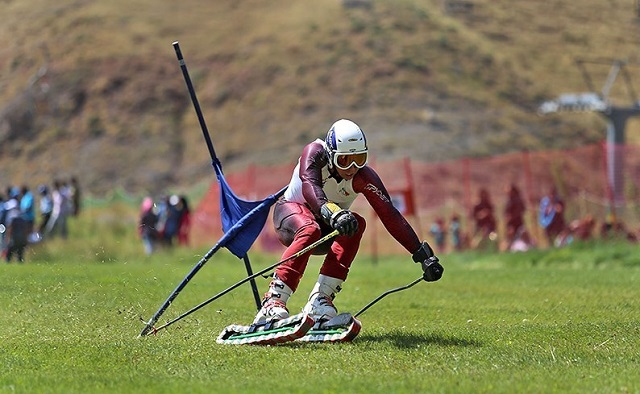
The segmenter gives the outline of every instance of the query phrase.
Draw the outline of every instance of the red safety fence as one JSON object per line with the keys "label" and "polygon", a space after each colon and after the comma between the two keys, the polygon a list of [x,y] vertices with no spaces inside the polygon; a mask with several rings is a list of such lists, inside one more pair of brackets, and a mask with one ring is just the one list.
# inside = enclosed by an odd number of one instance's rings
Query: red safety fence
{"label": "red safety fence", "polygon": [[[565,203],[565,217],[567,222],[592,217],[596,223],[592,236],[599,236],[601,225],[612,221],[625,226],[628,231],[638,234],[640,225],[640,146],[613,146],[601,143],[570,150],[520,152],[478,159],[467,159],[430,163],[407,159],[393,161],[371,160],[370,164],[379,174],[399,210],[403,212],[421,238],[433,241],[429,228],[434,221],[441,218],[446,228],[455,214],[460,217],[463,236],[468,240],[473,237],[474,223],[469,217],[481,188],[489,192],[498,224],[496,246],[505,234],[504,212],[509,186],[514,185],[519,188],[525,201],[527,212],[525,219],[526,228],[537,245],[544,247],[549,246],[538,223],[538,209],[541,198],[554,185]],[[226,178],[236,194],[246,200],[261,199],[279,190],[289,182],[295,163],[288,165],[262,167],[252,166],[241,172],[226,174]],[[195,244],[212,244],[222,236],[219,213],[219,189],[216,181],[195,210],[191,236]],[[368,225],[361,251],[375,255],[400,253],[404,251],[386,231],[363,198],[359,197],[351,208],[367,218]],[[283,248],[276,239],[270,219],[253,248],[264,251],[281,252]],[[452,247],[447,244],[445,252]]]}

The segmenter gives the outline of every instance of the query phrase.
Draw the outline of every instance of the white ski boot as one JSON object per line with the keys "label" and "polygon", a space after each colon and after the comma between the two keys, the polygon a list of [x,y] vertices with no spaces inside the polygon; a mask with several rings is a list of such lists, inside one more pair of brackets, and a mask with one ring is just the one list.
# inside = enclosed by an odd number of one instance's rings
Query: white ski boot
{"label": "white ski boot", "polygon": [[310,294],[309,299],[303,310],[317,321],[323,320],[323,321],[331,319],[337,315],[337,310],[333,303],[335,296],[341,289],[342,280],[320,274],[318,280]]}
{"label": "white ski boot", "polygon": [[259,324],[277,320],[282,320],[289,317],[289,312],[286,306],[286,303],[293,292],[292,289],[283,282],[274,276],[274,279],[270,282],[269,289],[266,293],[262,301],[262,306],[254,319],[253,324]]}

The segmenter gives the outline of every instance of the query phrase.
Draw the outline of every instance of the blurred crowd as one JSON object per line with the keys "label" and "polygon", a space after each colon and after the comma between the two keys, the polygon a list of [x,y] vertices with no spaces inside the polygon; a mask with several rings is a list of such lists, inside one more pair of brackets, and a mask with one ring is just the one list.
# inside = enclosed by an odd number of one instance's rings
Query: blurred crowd
{"label": "blurred crowd", "polygon": [[[460,214],[454,214],[447,220],[443,217],[437,217],[428,229],[431,239],[440,251],[459,251],[467,249],[486,249],[515,252],[544,247],[561,247],[576,241],[587,241],[595,238],[608,239],[616,238],[638,243],[640,239],[640,232],[627,229],[621,221],[610,213],[600,224],[590,215],[569,221],[565,216],[565,203],[555,187],[549,187],[533,212],[527,206],[518,187],[512,184],[506,191],[507,197],[501,222],[496,219],[496,209],[488,189],[479,189],[476,201],[468,217],[468,225],[464,228]],[[77,179],[73,177],[68,180],[54,179],[50,185],[42,184],[32,191],[29,185],[11,186],[0,192],[0,252],[3,260],[23,262],[27,246],[55,237],[68,238],[68,219],[79,215],[81,208],[81,192]],[[159,248],[165,248],[177,245],[188,246],[191,223],[191,210],[185,195],[171,194],[157,198],[145,197],[141,203],[138,221],[138,233],[143,245],[144,252],[149,255]],[[530,216],[536,220],[525,220],[528,209]],[[537,232],[537,238],[531,234]]]}
{"label": "blurred crowd", "polygon": [[145,197],[141,204],[138,225],[138,233],[142,241],[145,253],[148,255],[152,254],[158,247],[170,247],[174,245],[188,245],[189,241],[188,237],[191,223],[191,213],[188,201],[186,196],[173,194],[169,196],[163,196],[156,201],[151,197]]}
{"label": "blurred crowd", "polygon": [[576,241],[587,241],[599,237],[603,239],[624,239],[631,242],[638,242],[640,238],[640,231],[629,230],[621,221],[612,214],[608,215],[599,226],[591,215],[569,221],[565,216],[565,203],[555,187],[551,186],[538,203],[536,215],[537,223],[533,223],[541,230],[542,238],[536,241],[526,223],[525,216],[527,212],[527,207],[518,187],[512,184],[507,191],[507,198],[503,213],[504,229],[499,229],[495,209],[489,190],[483,188],[478,191],[478,197],[469,215],[471,226],[469,232],[463,232],[460,222],[460,216],[456,214],[451,216],[448,227],[443,217],[436,218],[429,229],[430,236],[440,250],[458,251],[466,249],[488,249],[517,252],[539,247],[561,247]]}
{"label": "blurred crowd", "polygon": [[[25,252],[30,245],[57,237],[65,239],[69,236],[68,223],[69,218],[78,216],[81,210],[81,191],[78,179],[72,176],[69,180],[55,179],[50,185],[44,184],[38,185],[33,191],[27,183],[20,186],[13,185],[0,192],[0,251],[2,259],[8,263],[12,261],[25,262]],[[170,247],[174,245],[188,245],[191,220],[191,213],[186,195],[174,195],[161,196],[156,201],[151,197],[144,198],[141,204],[138,231],[146,254],[150,254],[160,247]]]}
{"label": "blurred crowd", "polygon": [[41,184],[33,192],[28,184],[20,186],[8,186],[5,193],[0,192],[0,249],[2,257],[8,263],[15,259],[20,262],[24,262],[25,251],[29,244],[37,243],[50,238],[57,237],[68,238],[68,232],[67,219],[72,216],[77,216],[81,208],[81,192],[77,178],[73,177],[68,180],[54,179],[51,185]]}

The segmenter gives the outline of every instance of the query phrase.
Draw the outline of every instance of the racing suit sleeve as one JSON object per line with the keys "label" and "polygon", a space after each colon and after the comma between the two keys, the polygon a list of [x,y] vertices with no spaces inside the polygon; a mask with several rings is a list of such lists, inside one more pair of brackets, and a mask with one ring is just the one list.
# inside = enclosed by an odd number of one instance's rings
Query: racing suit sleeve
{"label": "racing suit sleeve", "polygon": [[353,180],[353,188],[355,192],[363,194],[368,202],[380,219],[387,230],[409,253],[413,253],[420,248],[421,243],[416,233],[408,222],[404,217],[393,205],[390,197],[377,173],[368,166],[364,166],[356,175]]}
{"label": "racing suit sleeve", "polygon": [[327,165],[327,156],[321,143],[312,142],[303,149],[300,159],[299,175],[302,183],[302,193],[309,207],[313,213],[319,216],[321,206],[328,202],[326,195],[323,190],[322,172],[322,168]]}

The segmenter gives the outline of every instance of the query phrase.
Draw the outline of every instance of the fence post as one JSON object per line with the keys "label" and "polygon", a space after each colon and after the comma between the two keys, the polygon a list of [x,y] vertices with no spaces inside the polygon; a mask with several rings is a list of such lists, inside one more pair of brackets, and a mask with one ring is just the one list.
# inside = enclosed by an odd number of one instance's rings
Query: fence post
{"label": "fence post", "polygon": [[419,213],[420,206],[416,202],[416,197],[414,191],[413,182],[413,178],[411,166],[411,160],[409,157],[405,157],[404,161],[404,165],[407,182],[407,190],[410,197],[408,202],[411,204],[410,211],[414,211],[413,212],[416,218],[416,225],[418,229],[417,234],[422,241],[423,237],[423,231],[421,222],[420,217],[420,211]]}
{"label": "fence post", "polygon": [[[465,217],[469,217],[469,215],[472,211],[472,201],[470,165],[470,158],[466,158],[462,160],[463,172],[464,202],[466,212],[465,213]],[[469,220],[466,221],[465,232],[467,234],[473,234],[473,229],[472,227],[473,223]]]}
{"label": "fence post", "polygon": [[606,197],[608,201],[608,214],[613,215],[614,223],[617,218],[616,217],[615,202],[613,185],[610,181],[612,178],[609,171],[609,154],[610,150],[609,141],[605,140],[601,144],[603,156],[603,172],[605,189]]}
{"label": "fence post", "polygon": [[528,150],[522,151],[522,156],[525,180],[526,194],[528,203],[530,207],[530,214],[532,237],[533,237],[535,233],[536,244],[539,244],[539,240],[541,239],[540,228],[538,221],[537,213],[538,209],[538,201],[534,200],[533,189],[533,176],[531,171],[530,158],[530,154]]}

